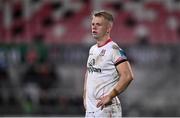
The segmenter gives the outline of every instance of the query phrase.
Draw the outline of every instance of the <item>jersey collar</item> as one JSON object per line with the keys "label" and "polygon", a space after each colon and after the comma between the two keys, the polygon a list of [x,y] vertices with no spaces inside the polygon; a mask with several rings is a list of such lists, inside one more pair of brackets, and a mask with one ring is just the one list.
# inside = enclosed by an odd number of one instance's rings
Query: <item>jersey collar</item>
{"label": "jersey collar", "polygon": [[112,41],[111,37],[110,39],[109,39],[103,44],[99,46],[98,47],[98,48],[103,46]]}

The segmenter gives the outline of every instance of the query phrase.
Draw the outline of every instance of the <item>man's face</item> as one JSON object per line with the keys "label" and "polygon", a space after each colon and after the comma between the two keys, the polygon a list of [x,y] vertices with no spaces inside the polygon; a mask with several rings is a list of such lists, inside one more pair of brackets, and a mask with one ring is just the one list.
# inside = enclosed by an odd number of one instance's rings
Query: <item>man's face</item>
{"label": "man's face", "polygon": [[107,33],[107,31],[108,33],[110,29],[108,21],[102,17],[97,17],[93,16],[91,27],[92,29],[92,34],[95,39],[100,39],[104,37]]}

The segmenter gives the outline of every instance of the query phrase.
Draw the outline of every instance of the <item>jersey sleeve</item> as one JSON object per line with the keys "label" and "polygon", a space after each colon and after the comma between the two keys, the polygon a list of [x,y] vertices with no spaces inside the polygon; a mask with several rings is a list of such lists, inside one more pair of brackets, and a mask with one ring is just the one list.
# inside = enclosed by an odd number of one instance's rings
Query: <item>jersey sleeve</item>
{"label": "jersey sleeve", "polygon": [[120,46],[116,45],[113,45],[112,48],[112,53],[113,57],[112,55],[112,60],[115,66],[116,66],[121,63],[125,61],[127,61],[127,57],[125,51],[118,47]]}
{"label": "jersey sleeve", "polygon": [[93,49],[94,51],[95,45],[94,45],[92,46],[91,46],[89,50],[89,54],[92,53]]}

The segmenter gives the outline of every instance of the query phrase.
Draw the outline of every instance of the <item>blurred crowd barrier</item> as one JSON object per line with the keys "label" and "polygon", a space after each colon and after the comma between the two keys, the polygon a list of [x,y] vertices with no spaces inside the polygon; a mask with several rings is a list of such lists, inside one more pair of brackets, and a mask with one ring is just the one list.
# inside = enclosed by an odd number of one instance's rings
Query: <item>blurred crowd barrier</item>
{"label": "blurred crowd barrier", "polygon": [[[2,44],[0,47],[0,112],[0,116],[18,115],[37,115],[79,116],[83,116],[84,112],[82,99],[84,76],[86,69],[86,62],[90,46],[80,45],[45,45],[39,42],[30,45],[26,44]],[[129,60],[132,65],[135,76],[135,79],[130,86],[120,97],[123,107],[124,113],[123,111],[124,116],[180,116],[178,101],[180,97],[177,93],[180,89],[178,85],[180,76],[179,72],[180,56],[179,57],[180,49],[178,45],[169,46],[159,45],[134,45],[130,46],[120,46],[125,50]]]}

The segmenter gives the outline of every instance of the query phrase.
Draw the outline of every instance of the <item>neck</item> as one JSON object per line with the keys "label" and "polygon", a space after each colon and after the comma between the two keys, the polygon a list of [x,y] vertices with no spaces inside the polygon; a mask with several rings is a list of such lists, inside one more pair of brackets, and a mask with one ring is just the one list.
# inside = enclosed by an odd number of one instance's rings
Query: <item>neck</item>
{"label": "neck", "polygon": [[109,39],[111,39],[110,36],[105,36],[107,37],[104,37],[100,39],[96,39],[96,40],[98,47],[100,47],[106,44]]}

